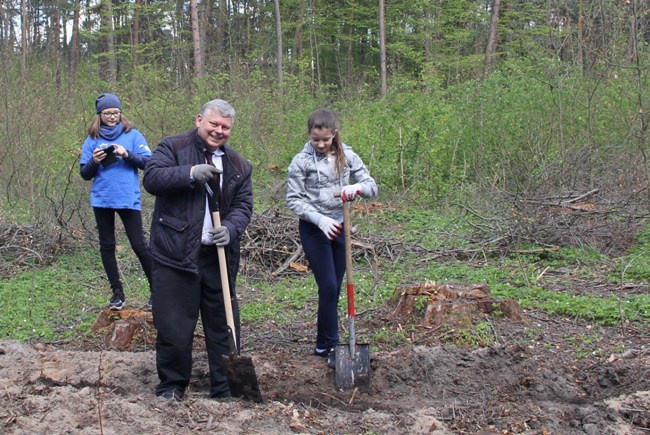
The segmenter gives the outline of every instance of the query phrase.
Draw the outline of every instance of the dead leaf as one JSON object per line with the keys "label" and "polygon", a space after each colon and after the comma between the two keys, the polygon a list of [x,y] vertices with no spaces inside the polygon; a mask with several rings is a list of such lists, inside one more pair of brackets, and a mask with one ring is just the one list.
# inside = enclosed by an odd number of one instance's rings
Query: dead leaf
{"label": "dead leaf", "polygon": [[288,266],[295,270],[301,272],[307,272],[309,268],[307,265],[303,265],[298,263],[292,262],[290,262]]}

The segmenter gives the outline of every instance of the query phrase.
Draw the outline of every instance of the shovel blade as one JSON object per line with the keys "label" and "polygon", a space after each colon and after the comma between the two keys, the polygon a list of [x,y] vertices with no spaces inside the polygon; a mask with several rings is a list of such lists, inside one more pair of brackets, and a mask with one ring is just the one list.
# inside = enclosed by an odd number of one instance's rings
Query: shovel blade
{"label": "shovel blade", "polygon": [[370,379],[370,353],[368,344],[357,344],[352,354],[351,353],[349,344],[336,345],[335,374],[337,388],[341,390],[347,390],[355,387],[362,388],[368,388]]}
{"label": "shovel blade", "polygon": [[262,397],[252,358],[232,354],[230,355],[223,355],[223,364],[228,380],[231,393],[234,397],[242,398],[248,400],[258,403],[262,402]]}

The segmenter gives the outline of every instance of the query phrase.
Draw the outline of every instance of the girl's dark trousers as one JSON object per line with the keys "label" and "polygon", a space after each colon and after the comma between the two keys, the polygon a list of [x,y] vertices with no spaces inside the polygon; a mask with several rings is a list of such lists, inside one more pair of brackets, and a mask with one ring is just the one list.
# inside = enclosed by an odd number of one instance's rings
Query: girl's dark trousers
{"label": "girl's dark trousers", "polygon": [[125,300],[123,287],[120,279],[116,256],[115,221],[115,214],[118,214],[124,226],[126,234],[132,249],[138,258],[150,286],[151,282],[152,259],[149,252],[148,243],[144,236],[141,213],[139,210],[127,209],[117,209],[93,207],[98,230],[101,259],[112,290],[114,294]]}
{"label": "girl's dark trousers", "polygon": [[299,233],[305,255],[313,272],[318,288],[318,306],[317,325],[316,348],[321,349],[329,349],[334,347],[339,343],[338,320],[338,302],[342,283],[345,272],[345,254],[344,231],[339,234],[335,240],[329,240],[318,226],[301,219],[299,223]]}

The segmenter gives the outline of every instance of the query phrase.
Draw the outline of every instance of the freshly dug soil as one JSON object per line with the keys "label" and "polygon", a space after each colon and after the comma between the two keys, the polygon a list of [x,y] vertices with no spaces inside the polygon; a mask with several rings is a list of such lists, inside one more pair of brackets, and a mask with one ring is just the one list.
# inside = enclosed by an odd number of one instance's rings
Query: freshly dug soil
{"label": "freshly dug soil", "polygon": [[[262,404],[240,399],[216,400],[208,398],[207,360],[200,335],[195,340],[193,379],[184,401],[177,403],[164,402],[153,395],[157,379],[154,352],[146,339],[137,351],[108,350],[103,337],[95,343],[40,343],[0,342],[0,432],[8,434],[55,433],[102,434],[207,432],[211,433],[394,434],[647,434],[650,430],[650,349],[647,330],[596,327],[570,319],[549,317],[541,313],[523,311],[521,322],[506,318],[489,318],[497,341],[489,347],[460,347],[442,339],[450,337],[434,327],[416,328],[407,335],[412,344],[385,350],[371,344],[371,381],[368,389],[337,392],[333,370],[327,368],[324,359],[311,355],[313,323],[279,326],[272,322],[243,328],[244,355],[253,359],[263,396]],[[375,312],[372,321],[357,320],[361,334],[372,328],[400,329],[400,323],[390,315],[395,307],[386,307],[386,313]]]}

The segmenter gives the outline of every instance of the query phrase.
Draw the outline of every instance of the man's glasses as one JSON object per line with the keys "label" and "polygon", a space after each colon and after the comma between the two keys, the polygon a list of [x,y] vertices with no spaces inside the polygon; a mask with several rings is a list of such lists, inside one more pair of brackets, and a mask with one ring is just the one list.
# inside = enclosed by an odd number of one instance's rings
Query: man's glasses
{"label": "man's glasses", "polygon": [[121,113],[120,111],[115,111],[109,112],[103,111],[105,112],[101,112],[101,115],[107,117],[107,118],[112,117],[119,117]]}

